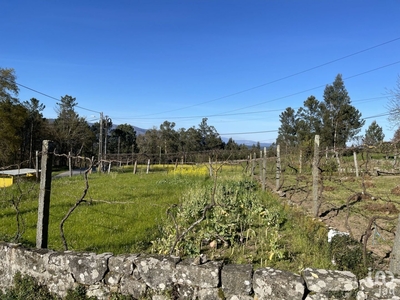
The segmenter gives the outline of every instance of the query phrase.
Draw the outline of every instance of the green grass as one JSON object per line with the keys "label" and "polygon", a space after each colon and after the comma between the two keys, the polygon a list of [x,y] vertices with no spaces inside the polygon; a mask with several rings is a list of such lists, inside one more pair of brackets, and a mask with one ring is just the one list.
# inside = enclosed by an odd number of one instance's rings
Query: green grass
{"label": "green grass", "polygon": [[[85,198],[86,202],[81,203],[64,224],[65,235],[70,249],[99,252],[108,252],[119,253],[143,251],[149,247],[149,243],[157,232],[157,227],[170,205],[178,202],[181,194],[187,187],[199,181],[207,181],[209,178],[190,176],[185,177],[169,175],[160,172],[132,174],[131,172],[106,174],[89,174],[89,189]],[[85,187],[83,175],[52,180],[49,234],[49,248],[59,250],[63,249],[59,226],[62,219],[68,211],[82,195]],[[29,246],[35,246],[38,199],[38,185],[31,182],[24,182],[19,185],[23,191],[33,188],[20,205],[20,209],[26,225],[26,230],[22,242]],[[2,223],[0,234],[8,239],[14,235],[16,231],[15,210],[7,204],[6,200],[11,198],[13,194],[18,194],[18,184],[11,188],[3,190],[2,205],[0,216]]]}
{"label": "green grass", "polygon": [[[214,181],[204,170],[200,171],[190,167],[187,172],[173,173],[173,167],[153,166],[150,173],[146,174],[146,166],[141,166],[136,174],[132,174],[132,168],[125,167],[116,169],[109,174],[89,174],[89,189],[84,202],[79,205],[64,224],[64,231],[70,250],[83,251],[90,251],[98,253],[111,252],[115,254],[146,252],[150,252],[157,238],[161,238],[168,220],[166,212],[171,205],[181,203],[184,195],[190,190],[203,189],[210,191]],[[272,194],[258,190],[252,197],[257,197],[259,202],[269,213],[277,215],[282,221],[279,226],[272,229],[262,223],[262,213],[254,221],[255,226],[243,233],[246,238],[244,242],[231,244],[229,248],[219,247],[218,251],[210,256],[234,263],[252,263],[257,267],[271,266],[290,271],[298,272],[304,267],[331,268],[326,239],[326,229],[322,224],[304,216],[301,212],[285,205]],[[16,213],[9,201],[23,195],[19,208],[26,228],[19,242],[26,246],[35,246],[39,184],[32,182],[23,182],[0,191],[0,240],[10,241],[16,232]],[[85,188],[85,183],[83,175],[53,179],[52,184],[48,249],[63,250],[63,246],[59,228],[62,218],[81,196]],[[219,172],[217,182],[235,188],[237,183],[243,179],[243,166],[223,166]]]}

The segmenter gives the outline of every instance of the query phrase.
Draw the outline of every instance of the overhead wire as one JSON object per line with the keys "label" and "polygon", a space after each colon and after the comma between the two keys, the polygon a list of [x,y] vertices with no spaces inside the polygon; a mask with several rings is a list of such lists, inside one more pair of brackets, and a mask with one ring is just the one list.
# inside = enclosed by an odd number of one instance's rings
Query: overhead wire
{"label": "overhead wire", "polygon": [[[50,95],[47,94],[39,91],[17,82],[14,83],[19,86],[32,91],[39,94],[51,99],[58,101],[62,100]],[[91,109],[85,108],[77,105],[74,107],[80,108],[80,109],[100,114],[101,112],[96,111]],[[1,78],[6,79],[8,79],[5,77],[0,75]]]}
{"label": "overhead wire", "polygon": [[220,97],[210,100],[195,104],[187,106],[172,110],[161,112],[143,115],[138,117],[149,116],[172,112],[187,109],[209,103],[224,99],[230,97],[238,95],[249,91],[263,87],[277,82],[285,80],[289,78],[297,76],[322,67],[331,64],[345,59],[371,50],[391,43],[400,40],[400,36],[396,38],[376,45],[375,45],[344,56],[310,68],[276,79],[263,84],[252,87],[233,93]]}

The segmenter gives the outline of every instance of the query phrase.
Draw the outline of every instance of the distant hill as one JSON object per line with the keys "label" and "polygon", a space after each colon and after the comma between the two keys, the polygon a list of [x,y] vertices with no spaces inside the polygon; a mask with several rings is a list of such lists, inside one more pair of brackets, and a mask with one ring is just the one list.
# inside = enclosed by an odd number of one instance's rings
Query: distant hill
{"label": "distant hill", "polygon": [[[256,146],[257,146],[257,141],[247,140],[234,140],[237,144],[241,145],[243,144],[249,147]],[[269,143],[260,143],[260,147],[267,147],[267,148],[271,146],[273,144]],[[228,142],[229,139],[223,138],[221,139],[225,142]]]}
{"label": "distant hill", "polygon": [[[249,147],[255,146],[257,145],[257,141],[249,140],[235,140],[236,143],[240,145],[244,144],[245,145]],[[132,125],[137,135],[141,135],[146,133],[145,132],[148,130]],[[269,143],[260,143],[260,147],[269,147],[273,144]],[[228,142],[229,139],[225,138],[222,138],[222,139],[225,143]],[[115,124],[114,123],[111,129],[114,129],[119,125]],[[89,123],[90,125],[93,123]]]}
{"label": "distant hill", "polygon": [[135,130],[137,135],[145,134],[144,133],[148,130],[146,129],[141,128],[134,126],[133,126],[134,130]]}

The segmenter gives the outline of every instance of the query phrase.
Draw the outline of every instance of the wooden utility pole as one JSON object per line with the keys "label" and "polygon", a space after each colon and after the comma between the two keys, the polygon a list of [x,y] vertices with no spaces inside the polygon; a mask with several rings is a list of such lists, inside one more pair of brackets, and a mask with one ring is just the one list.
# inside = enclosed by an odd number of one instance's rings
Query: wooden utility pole
{"label": "wooden utility pole", "polygon": [[48,227],[49,221],[50,199],[51,189],[52,167],[54,146],[53,142],[48,140],[44,140],[42,146],[41,176],[40,185],[39,197],[38,214],[37,229],[36,240],[36,248],[47,248],[48,242]]}

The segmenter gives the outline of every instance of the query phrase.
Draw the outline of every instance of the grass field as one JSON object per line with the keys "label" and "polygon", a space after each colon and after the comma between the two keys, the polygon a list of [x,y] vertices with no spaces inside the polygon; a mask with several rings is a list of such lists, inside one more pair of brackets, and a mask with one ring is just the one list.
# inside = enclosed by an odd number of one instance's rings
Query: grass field
{"label": "grass field", "polygon": [[[333,268],[326,239],[327,229],[322,223],[304,215],[300,210],[288,206],[271,193],[260,191],[257,182],[251,183],[250,176],[243,174],[243,166],[224,166],[218,169],[217,178],[210,177],[208,168],[204,166],[197,167],[193,166],[179,167],[175,170],[174,166],[152,166],[150,173],[146,174],[145,167],[139,168],[138,174],[133,174],[131,168],[114,169],[110,174],[88,174],[89,189],[84,201],[76,209],[67,220],[64,225],[65,236],[70,250],[83,251],[92,251],[97,253],[110,252],[116,254],[145,252],[168,254],[169,250],[177,231],[182,232],[201,216],[202,211],[212,195],[216,199],[216,205],[207,213],[207,217],[178,243],[177,250],[182,249],[179,253],[188,256],[206,253],[212,258],[238,263],[253,263],[256,267],[267,266],[298,272],[304,267]],[[0,240],[12,241],[18,231],[16,217],[16,206],[20,214],[20,236],[18,241],[27,246],[35,247],[39,184],[31,181],[24,181],[0,191]],[[63,251],[63,246],[59,228],[61,220],[72,206],[80,199],[85,188],[84,175],[53,179],[51,197],[49,237],[48,248]],[[179,208],[174,213],[175,222],[179,221],[178,227],[167,214],[172,205]],[[208,245],[215,240],[218,246],[212,248]]]}

